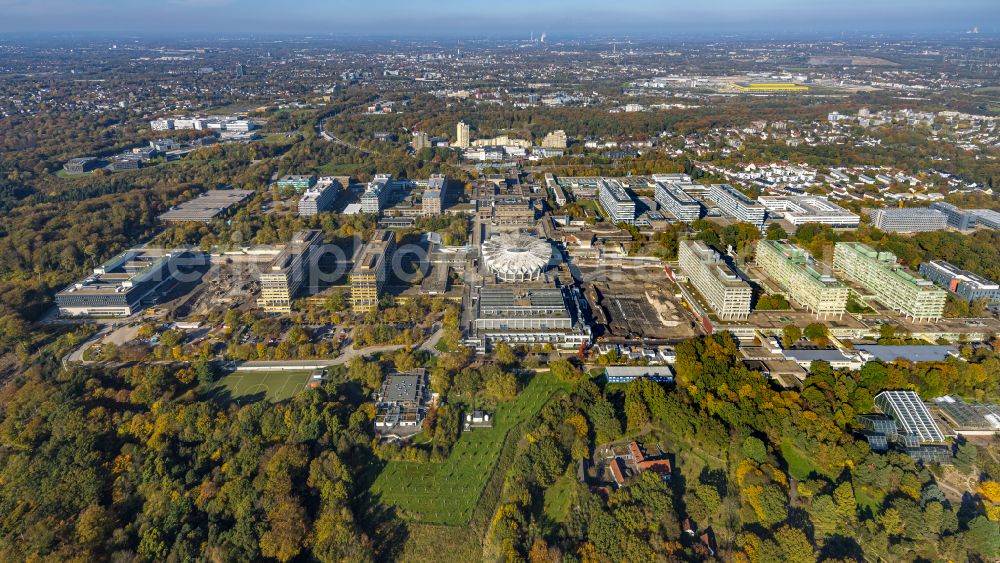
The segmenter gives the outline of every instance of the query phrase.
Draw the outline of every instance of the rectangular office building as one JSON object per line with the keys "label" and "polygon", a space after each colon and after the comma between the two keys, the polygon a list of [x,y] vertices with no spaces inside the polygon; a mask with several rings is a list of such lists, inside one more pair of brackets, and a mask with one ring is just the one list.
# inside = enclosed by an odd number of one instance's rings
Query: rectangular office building
{"label": "rectangular office building", "polygon": [[312,187],[307,189],[303,194],[298,203],[298,214],[301,216],[313,216],[328,209],[336,200],[341,187],[339,181],[332,177],[323,177]]}
{"label": "rectangular office building", "polygon": [[873,211],[871,215],[871,223],[875,228],[887,232],[898,232],[905,233],[931,231],[945,229],[949,223],[946,215],[938,210],[926,208],[881,208]]}
{"label": "rectangular office building", "polygon": [[504,285],[480,287],[475,304],[474,337],[476,347],[482,353],[497,343],[504,342],[512,344],[547,344],[563,348],[579,348],[582,344],[591,342],[591,331],[579,318],[575,318],[562,288],[544,284],[502,284]]}
{"label": "rectangular office building", "polygon": [[392,255],[396,246],[396,238],[394,232],[387,230],[380,230],[375,232],[373,239],[367,243],[360,256],[350,272],[351,296],[352,307],[355,313],[366,313],[376,308],[382,291],[388,278]]}
{"label": "rectangular office building", "polygon": [[162,222],[185,222],[190,221],[207,223],[215,218],[224,216],[232,209],[244,203],[253,196],[254,191],[247,190],[228,189],[230,190],[210,190],[191,200],[177,205],[158,217]]}
{"label": "rectangular office building", "polygon": [[441,174],[435,174],[429,179],[427,187],[424,191],[422,202],[422,210],[424,215],[437,215],[442,213],[443,207],[443,202],[446,195],[447,177]]}
{"label": "rectangular office building", "polygon": [[833,228],[848,229],[857,228],[860,222],[860,217],[831,202],[827,198],[809,195],[797,196],[781,196],[762,196],[757,199],[773,215],[780,213],[783,218],[793,225],[798,226],[807,223],[819,223],[827,225]]}
{"label": "rectangular office building", "polygon": [[683,240],[679,242],[679,266],[689,280],[692,287],[698,290],[707,303],[721,319],[746,319],[749,315],[753,292],[751,285],[740,276],[733,266],[702,241]]}
{"label": "rectangular office building", "polygon": [[614,180],[604,180],[601,184],[599,191],[599,200],[601,205],[610,218],[613,223],[617,223],[634,224],[636,213],[636,206],[635,202],[624,187],[618,182]]}
{"label": "rectangular office building", "polygon": [[655,199],[657,203],[679,221],[689,223],[698,220],[701,216],[702,207],[700,203],[681,189],[680,185],[674,182],[656,182],[655,195]]}
{"label": "rectangular office building", "polygon": [[935,321],[940,319],[943,315],[947,293],[930,282],[908,271],[898,264],[896,256],[889,252],[878,252],[863,243],[842,242],[835,245],[834,258],[834,267],[852,280],[872,292],[881,304],[916,321]]}
{"label": "rectangular office building", "polygon": [[321,230],[304,230],[295,234],[292,239],[260,275],[261,287],[257,305],[267,313],[291,313],[292,300],[309,278],[310,263],[313,252],[323,243],[323,235]]}
{"label": "rectangular office building", "polygon": [[299,190],[305,190],[314,186],[317,182],[316,176],[312,175],[285,175],[278,180],[275,184],[276,187],[289,188],[293,188]]}
{"label": "rectangular office building", "polygon": [[970,302],[980,299],[985,299],[992,303],[1000,303],[1000,284],[957,267],[945,261],[936,260],[920,264],[919,273],[939,286]]}
{"label": "rectangular office building", "polygon": [[725,214],[735,218],[740,221],[749,223],[759,227],[763,225],[766,215],[766,210],[764,206],[728,184],[714,184],[709,188],[708,196]]}
{"label": "rectangular office building", "polygon": [[974,214],[978,226],[995,230],[1000,230],[1000,213],[994,210],[988,209],[972,209],[968,211]]}
{"label": "rectangular office building", "polygon": [[930,205],[930,209],[939,211],[946,216],[948,226],[962,231],[971,230],[975,228],[977,220],[975,213],[969,210],[964,210],[954,205],[944,202],[936,202]]}
{"label": "rectangular office building", "polygon": [[94,316],[127,317],[141,310],[143,305],[160,285],[169,280],[183,268],[203,263],[204,256],[193,251],[140,248],[126,251],[93,270],[90,276],[63,289],[56,294],[55,299],[60,316]]}
{"label": "rectangular office building", "polygon": [[840,318],[846,310],[849,289],[832,275],[820,273],[816,268],[816,262],[804,249],[786,242],[765,240],[758,242],[756,256],[757,265],[791,297],[821,319]]}

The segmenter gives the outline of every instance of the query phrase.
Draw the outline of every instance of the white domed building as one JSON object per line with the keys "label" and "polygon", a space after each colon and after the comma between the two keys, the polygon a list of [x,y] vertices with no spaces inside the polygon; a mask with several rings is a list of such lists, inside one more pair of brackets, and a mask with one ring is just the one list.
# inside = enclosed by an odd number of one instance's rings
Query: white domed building
{"label": "white domed building", "polygon": [[521,282],[537,280],[548,266],[552,258],[553,253],[551,244],[547,241],[527,234],[517,233],[500,233],[494,235],[484,242],[481,249],[484,263],[489,270],[501,281],[508,282]]}

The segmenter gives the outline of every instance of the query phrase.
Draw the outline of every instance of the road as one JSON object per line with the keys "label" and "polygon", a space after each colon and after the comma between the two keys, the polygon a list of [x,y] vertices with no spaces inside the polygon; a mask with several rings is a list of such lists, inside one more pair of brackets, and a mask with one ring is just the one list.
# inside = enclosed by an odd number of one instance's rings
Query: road
{"label": "road", "polygon": [[369,152],[360,147],[332,135],[325,130],[325,123],[334,116],[321,119],[315,126],[317,135],[329,142],[347,147],[348,148],[358,151],[365,155]]}
{"label": "road", "polygon": [[106,334],[111,331],[112,327],[111,325],[107,325],[82,344],[75,350],[62,359],[64,365],[73,362],[78,362],[86,364],[91,363],[83,359],[85,351],[93,345],[103,339]]}

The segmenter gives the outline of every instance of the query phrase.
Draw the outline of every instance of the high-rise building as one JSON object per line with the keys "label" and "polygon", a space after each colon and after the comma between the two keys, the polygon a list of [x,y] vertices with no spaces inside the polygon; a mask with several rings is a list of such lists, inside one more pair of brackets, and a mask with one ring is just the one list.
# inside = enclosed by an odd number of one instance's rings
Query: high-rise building
{"label": "high-rise building", "polygon": [[946,229],[948,222],[948,217],[943,213],[935,209],[921,208],[890,208],[875,209],[871,214],[871,224],[877,229],[888,232],[920,232]]}
{"label": "high-rise building", "polygon": [[690,282],[691,286],[697,289],[708,305],[722,319],[746,319],[749,315],[753,292],[751,285],[740,276],[733,266],[702,241],[683,240],[679,242],[679,266]]}
{"label": "high-rise building", "polygon": [[840,318],[846,310],[849,289],[833,276],[819,272],[815,260],[803,249],[789,243],[780,241],[763,240],[757,244],[756,255],[757,265],[792,298],[820,318]]}
{"label": "high-rise building", "polygon": [[701,216],[702,205],[695,199],[683,191],[678,185],[673,182],[657,182],[655,190],[655,201],[679,221],[689,223],[698,220]]}
{"label": "high-rise building", "polygon": [[548,133],[543,139],[540,146],[547,148],[567,148],[568,142],[568,138],[564,130],[559,130]]}
{"label": "high-rise building", "polygon": [[634,224],[636,215],[636,204],[628,192],[621,184],[614,180],[604,180],[601,185],[599,193],[599,201],[613,223],[617,223]]}
{"label": "high-rise building", "polygon": [[238,63],[236,69],[236,76],[237,78],[241,78],[245,76],[246,74],[246,68],[244,64],[242,63]]}
{"label": "high-rise building", "polygon": [[414,151],[419,151],[431,147],[431,143],[429,135],[427,133],[420,131],[414,131],[412,135],[413,136],[412,143],[412,147]]}
{"label": "high-rise building", "polygon": [[459,122],[456,127],[456,135],[455,146],[459,148],[468,148],[470,145],[470,127],[463,122]]}
{"label": "high-rise building", "polygon": [[835,245],[834,256],[834,267],[850,279],[871,291],[882,305],[917,321],[926,320],[935,321],[941,318],[943,314],[947,293],[928,281],[908,271],[898,264],[896,256],[889,252],[878,252],[863,243],[842,242]]}
{"label": "high-rise building", "polygon": [[370,213],[375,214],[380,213],[389,198],[392,187],[392,176],[387,174],[380,174],[375,176],[373,180],[367,184],[366,190],[360,199],[362,213]]}
{"label": "high-rise building", "polygon": [[422,205],[422,210],[424,215],[436,215],[442,213],[443,207],[443,201],[446,195],[447,179],[445,175],[441,174],[432,175],[428,183],[428,185],[423,194]]}
{"label": "high-rise building", "polygon": [[936,202],[930,205],[931,209],[939,211],[947,217],[947,225],[958,230],[971,230],[975,228],[977,220],[975,213],[970,210],[964,210],[954,205],[944,202]]}
{"label": "high-rise building", "polygon": [[708,197],[717,204],[724,213],[741,221],[760,227],[764,224],[766,213],[765,207],[728,184],[714,184],[709,189]]}
{"label": "high-rise building", "polygon": [[932,261],[922,263],[919,268],[919,273],[939,286],[971,302],[980,299],[986,299],[992,303],[1000,303],[1000,284],[959,268],[945,261]]}
{"label": "high-rise building", "polygon": [[324,211],[336,200],[341,186],[338,180],[332,177],[321,177],[314,187],[307,189],[303,194],[298,203],[298,214],[301,216],[312,216]]}
{"label": "high-rise building", "polygon": [[308,279],[310,260],[314,250],[323,243],[323,235],[321,230],[304,230],[295,234],[292,239],[260,275],[261,291],[256,304],[267,313],[290,313],[292,300]]}
{"label": "high-rise building", "polygon": [[357,313],[366,313],[376,308],[381,293],[388,278],[392,254],[395,250],[396,244],[395,234],[388,230],[378,230],[367,244],[350,272],[351,295],[352,309]]}

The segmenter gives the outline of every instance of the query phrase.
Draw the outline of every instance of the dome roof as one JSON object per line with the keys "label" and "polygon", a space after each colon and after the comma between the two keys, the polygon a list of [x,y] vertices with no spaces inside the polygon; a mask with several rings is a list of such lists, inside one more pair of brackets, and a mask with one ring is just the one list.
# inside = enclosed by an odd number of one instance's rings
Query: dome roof
{"label": "dome roof", "polygon": [[538,278],[549,263],[552,257],[552,248],[550,242],[525,234],[500,233],[492,236],[482,244],[482,253],[485,265],[503,281],[523,281]]}

